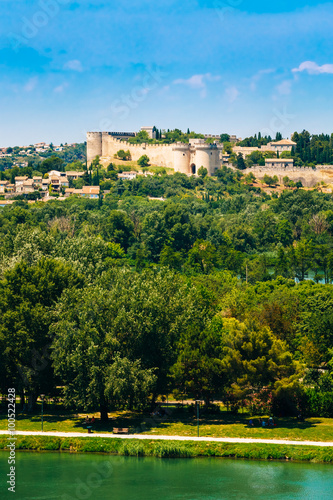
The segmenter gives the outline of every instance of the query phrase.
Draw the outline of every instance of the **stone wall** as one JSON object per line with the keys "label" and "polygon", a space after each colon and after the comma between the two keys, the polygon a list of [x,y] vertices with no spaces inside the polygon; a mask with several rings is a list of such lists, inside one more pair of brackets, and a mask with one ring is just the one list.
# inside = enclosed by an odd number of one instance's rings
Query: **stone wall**
{"label": "stone wall", "polygon": [[246,174],[252,172],[256,178],[261,179],[266,175],[272,176],[276,175],[279,179],[279,183],[283,185],[283,177],[287,176],[295,182],[301,181],[304,187],[314,187],[317,183],[324,182],[327,184],[333,184],[333,165],[327,165],[319,166],[319,165],[314,169],[307,167],[291,167],[283,168],[277,167],[255,166],[242,171]]}
{"label": "stone wall", "polygon": [[127,141],[117,138],[106,132],[100,133],[95,133],[91,132],[87,134],[87,160],[89,165],[98,154],[102,163],[105,167],[111,162],[119,150],[129,150],[133,161],[137,161],[142,156],[147,154],[152,164],[173,169],[177,172],[181,172],[189,175],[196,174],[201,166],[207,169],[209,175],[213,174],[221,166],[220,155],[220,149],[214,144],[205,144],[204,140],[193,139],[190,144],[184,144],[180,143],[174,144],[132,144]]}
{"label": "stone wall", "polygon": [[[170,168],[173,168],[173,153],[171,145],[164,145],[132,144],[126,141],[122,141],[107,134],[103,133],[102,136],[102,147],[101,164],[109,164],[120,149],[129,150],[134,161],[137,161],[141,156],[146,155],[150,158],[151,163]],[[92,161],[92,159],[88,157],[88,163]]]}

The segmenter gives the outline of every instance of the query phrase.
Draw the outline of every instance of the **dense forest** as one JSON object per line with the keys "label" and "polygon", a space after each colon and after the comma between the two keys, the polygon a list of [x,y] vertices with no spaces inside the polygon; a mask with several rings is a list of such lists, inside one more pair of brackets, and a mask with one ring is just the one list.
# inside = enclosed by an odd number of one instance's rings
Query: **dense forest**
{"label": "dense forest", "polygon": [[208,405],[218,398],[236,410],[245,405],[257,412],[269,410],[284,414],[302,413],[310,415],[333,416],[333,287],[333,195],[299,189],[287,189],[279,196],[266,194],[238,171],[223,168],[213,177],[160,173],[147,176],[141,175],[131,181],[117,179],[114,165],[102,172],[96,164],[94,173],[107,188],[97,201],[75,198],[30,204],[19,200],[0,211],[0,377],[2,394],[14,384],[22,402],[32,408],[40,392],[61,399],[70,407],[77,409],[100,409],[103,419],[110,408],[142,408],[159,396],[172,393],[176,396],[203,399]]}

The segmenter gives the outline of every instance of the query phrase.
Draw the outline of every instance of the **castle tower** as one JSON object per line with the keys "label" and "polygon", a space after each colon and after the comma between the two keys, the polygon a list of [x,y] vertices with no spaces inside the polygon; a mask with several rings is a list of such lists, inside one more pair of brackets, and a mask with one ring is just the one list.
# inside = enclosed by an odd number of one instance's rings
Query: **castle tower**
{"label": "castle tower", "polygon": [[100,132],[87,132],[87,162],[89,166],[96,156],[102,156],[102,133]]}
{"label": "castle tower", "polygon": [[220,151],[221,147],[218,147],[217,144],[208,144],[202,139],[190,139],[191,155],[190,161],[191,167],[191,173],[196,174],[201,166],[207,169],[208,175],[211,176],[220,166]]}
{"label": "castle tower", "polygon": [[110,143],[111,135],[107,132],[103,132],[102,135],[102,157],[108,157],[112,156],[112,154],[110,150],[111,149],[109,145]]}
{"label": "castle tower", "polygon": [[174,168],[175,172],[180,172],[186,174],[192,173],[190,169],[190,149],[189,144],[180,143],[176,143],[173,147],[173,160]]}

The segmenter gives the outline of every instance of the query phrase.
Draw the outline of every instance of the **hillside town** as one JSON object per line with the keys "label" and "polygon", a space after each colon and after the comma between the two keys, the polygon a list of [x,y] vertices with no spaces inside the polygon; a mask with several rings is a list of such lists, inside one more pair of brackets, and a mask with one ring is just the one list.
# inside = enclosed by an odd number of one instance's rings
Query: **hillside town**
{"label": "hillside town", "polygon": [[[53,170],[42,176],[34,176],[30,179],[27,175],[23,176],[15,176],[13,183],[7,180],[0,180],[0,195],[4,195],[4,200],[0,200],[0,206],[10,205],[14,202],[17,195],[29,195],[33,193],[38,194],[38,199],[47,201],[56,195],[59,200],[64,199],[72,195],[77,195],[84,198],[93,199],[98,199],[100,194],[100,186],[82,186],[82,188],[76,188],[70,187],[73,181],[83,178],[85,172],[76,172],[72,171],[62,172]],[[32,202],[35,200],[29,200]]]}

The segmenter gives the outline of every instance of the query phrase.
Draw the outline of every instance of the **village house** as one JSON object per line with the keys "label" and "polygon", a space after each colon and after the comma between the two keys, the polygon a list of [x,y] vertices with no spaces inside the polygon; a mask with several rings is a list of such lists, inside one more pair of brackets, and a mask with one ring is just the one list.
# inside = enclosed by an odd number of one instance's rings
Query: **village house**
{"label": "village house", "polygon": [[271,151],[278,152],[280,153],[286,151],[291,152],[292,148],[296,146],[296,142],[286,139],[282,139],[282,140],[274,142],[269,143],[268,145]]}
{"label": "village house", "polygon": [[83,177],[85,174],[85,172],[79,171],[81,172],[73,171],[66,171],[65,174],[69,180],[76,180]]}
{"label": "village house", "polygon": [[27,193],[25,194],[31,193],[35,191],[35,188],[33,179],[29,179],[25,181],[24,181],[22,186],[22,193]]}
{"label": "village house", "polygon": [[137,174],[137,172],[131,171],[130,172],[126,172],[120,173],[118,175],[118,179],[132,180],[136,178]]}
{"label": "village house", "polygon": [[7,186],[10,184],[8,180],[4,180],[0,181],[0,193],[5,193],[7,190]]}
{"label": "village house", "polygon": [[65,197],[67,197],[71,195],[78,195],[78,196],[87,198],[92,199],[98,199],[100,194],[100,186],[83,186],[83,188],[82,189],[78,189],[70,188],[65,189]]}
{"label": "village house", "polygon": [[28,176],[16,176],[15,179],[15,191],[18,192],[22,192],[23,187],[23,183],[28,180]]}
{"label": "village house", "polygon": [[281,158],[267,158],[265,161],[265,167],[285,168],[289,167],[289,168],[294,166],[294,161],[293,159]]}
{"label": "village house", "polygon": [[50,180],[49,178],[45,179],[42,179],[42,181],[41,186],[43,191],[48,190],[49,185],[51,181]]}
{"label": "village house", "polygon": [[292,141],[287,139],[282,140],[273,142],[269,142],[267,145],[263,145],[260,147],[252,147],[234,146],[232,151],[236,154],[241,154],[244,158],[249,155],[254,151],[265,152],[270,151],[276,153],[281,153],[286,151],[291,152],[296,143]]}
{"label": "village house", "polygon": [[34,176],[33,178],[34,184],[36,188],[40,188],[42,187],[42,183],[43,179],[42,176]]}

